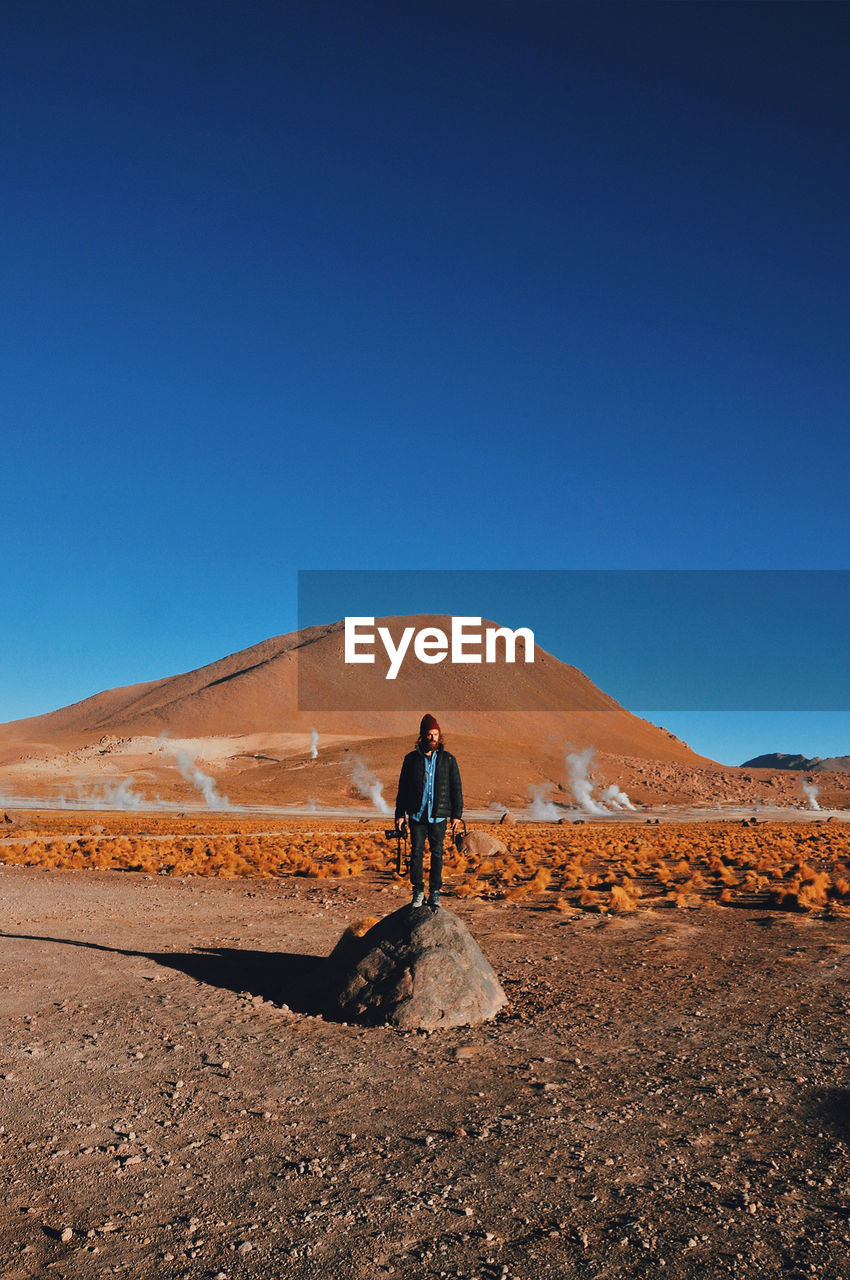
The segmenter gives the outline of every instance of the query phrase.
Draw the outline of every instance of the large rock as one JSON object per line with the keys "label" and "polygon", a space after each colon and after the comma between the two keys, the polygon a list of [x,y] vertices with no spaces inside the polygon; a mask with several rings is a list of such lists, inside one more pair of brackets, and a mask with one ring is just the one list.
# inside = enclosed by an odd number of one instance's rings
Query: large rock
{"label": "large rock", "polygon": [[339,964],[336,1008],[344,1018],[375,1023],[389,1023],[403,1029],[431,1029],[476,1024],[492,1018],[507,1001],[496,975],[463,922],[450,910],[407,906],[383,918],[359,939],[346,934],[330,959]]}
{"label": "large rock", "polygon": [[470,830],[461,837],[460,851],[467,855],[482,858],[489,858],[507,853],[507,848],[504,842],[489,834],[478,830]]}

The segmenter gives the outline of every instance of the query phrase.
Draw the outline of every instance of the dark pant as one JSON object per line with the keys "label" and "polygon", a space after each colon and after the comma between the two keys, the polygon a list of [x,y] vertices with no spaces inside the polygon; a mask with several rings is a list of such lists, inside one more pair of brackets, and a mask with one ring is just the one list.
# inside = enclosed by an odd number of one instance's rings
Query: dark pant
{"label": "dark pant", "polygon": [[423,861],[426,837],[430,850],[429,891],[439,891],[442,886],[442,874],[443,846],[447,823],[443,821],[434,823],[410,821],[411,848],[410,857],[410,877],[414,891],[424,890]]}

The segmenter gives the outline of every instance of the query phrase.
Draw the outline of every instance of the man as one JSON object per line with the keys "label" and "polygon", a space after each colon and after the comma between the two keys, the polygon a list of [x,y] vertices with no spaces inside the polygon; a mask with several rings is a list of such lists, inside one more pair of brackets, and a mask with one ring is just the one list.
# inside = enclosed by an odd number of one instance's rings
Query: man
{"label": "man", "polygon": [[405,756],[400,775],[395,810],[395,826],[400,830],[407,814],[411,837],[410,874],[413,892],[412,905],[416,909],[425,903],[423,864],[426,837],[430,850],[430,860],[428,905],[435,911],[440,905],[442,882],[442,861],[447,819],[453,836],[462,817],[463,801],[460,773],[455,757],[445,750],[439,725],[433,715],[427,714],[422,718],[416,749]]}

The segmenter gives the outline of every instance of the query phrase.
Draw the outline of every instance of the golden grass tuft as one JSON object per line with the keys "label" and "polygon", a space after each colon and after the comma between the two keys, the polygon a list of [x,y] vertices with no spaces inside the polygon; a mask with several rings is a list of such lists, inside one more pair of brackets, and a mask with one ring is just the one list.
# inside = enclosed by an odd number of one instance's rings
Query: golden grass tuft
{"label": "golden grass tuft", "polygon": [[[645,900],[663,894],[670,905],[690,908],[718,901],[727,905],[745,893],[752,905],[783,905],[790,911],[826,911],[850,903],[850,822],[813,827],[812,822],[759,824],[755,829],[732,822],[652,825],[597,823],[579,825],[523,824],[506,835],[510,850],[481,860],[446,849],[446,868],[457,881],[457,899],[493,898],[496,888],[504,901],[569,910],[612,910],[622,891],[640,911]],[[95,826],[90,817],[65,810],[27,814],[11,843],[0,847],[0,862],[38,867],[120,869],[155,874],[266,878],[306,877],[312,881],[373,876],[390,885],[396,879],[395,854],[373,824],[361,825],[346,820],[261,818],[230,814],[185,815],[116,813],[99,815]]]}
{"label": "golden grass tuft", "polygon": [[381,916],[367,916],[348,923],[347,930],[352,937],[359,938],[363,936],[381,920]]}
{"label": "golden grass tuft", "polygon": [[525,900],[529,894],[529,884],[520,884],[511,887],[504,891],[503,897],[507,901],[517,903]]}
{"label": "golden grass tuft", "polygon": [[632,913],[636,910],[638,899],[634,896],[623,886],[615,884],[611,889],[609,902],[608,906],[610,911],[620,914]]}
{"label": "golden grass tuft", "polygon": [[677,909],[686,910],[697,908],[700,904],[700,898],[696,895],[679,890],[672,890],[667,894],[667,898]]}
{"label": "golden grass tuft", "polygon": [[534,876],[527,886],[529,891],[533,893],[540,893],[545,891],[548,887],[551,880],[551,873],[548,869],[541,867],[536,872]]}

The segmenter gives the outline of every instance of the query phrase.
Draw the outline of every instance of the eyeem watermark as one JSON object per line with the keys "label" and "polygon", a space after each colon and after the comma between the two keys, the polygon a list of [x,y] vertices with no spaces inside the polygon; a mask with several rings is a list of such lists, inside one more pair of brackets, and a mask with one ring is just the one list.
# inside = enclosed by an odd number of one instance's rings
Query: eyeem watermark
{"label": "eyeem watermark", "polygon": [[377,641],[382,644],[389,663],[385,678],[395,681],[412,644],[413,656],[424,664],[433,665],[449,659],[452,664],[494,664],[501,661],[512,664],[516,661],[517,641],[522,640],[525,663],[534,663],[534,634],[529,628],[488,627],[482,630],[482,617],[452,616],[450,635],[438,627],[424,627],[417,631],[413,626],[405,627],[397,644],[388,628],[382,626],[375,629],[375,618],[364,616],[346,617],[344,623],[344,660],[346,664],[375,664]]}

